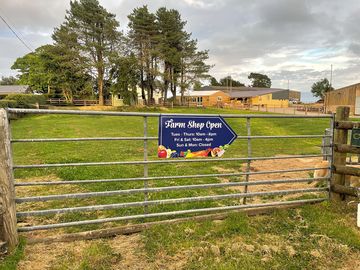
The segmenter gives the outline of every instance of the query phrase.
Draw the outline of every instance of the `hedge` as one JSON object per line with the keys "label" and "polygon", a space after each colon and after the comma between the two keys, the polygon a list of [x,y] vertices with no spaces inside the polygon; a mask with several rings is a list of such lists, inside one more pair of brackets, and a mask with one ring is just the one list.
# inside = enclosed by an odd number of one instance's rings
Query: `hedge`
{"label": "hedge", "polygon": [[46,97],[42,95],[24,94],[10,94],[5,97],[5,100],[12,101],[10,105],[13,106],[14,102],[16,103],[15,107],[24,108],[28,108],[35,107],[33,106],[37,103],[40,105],[45,105],[47,100]]}
{"label": "hedge", "polygon": [[13,108],[17,107],[17,101],[13,100],[9,100],[4,99],[0,100],[0,108]]}

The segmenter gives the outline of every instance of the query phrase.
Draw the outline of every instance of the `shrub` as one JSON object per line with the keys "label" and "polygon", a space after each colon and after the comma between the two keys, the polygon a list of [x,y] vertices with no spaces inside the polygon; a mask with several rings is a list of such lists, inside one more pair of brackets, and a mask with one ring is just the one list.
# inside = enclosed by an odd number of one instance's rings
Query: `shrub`
{"label": "shrub", "polygon": [[17,101],[13,100],[2,99],[1,101],[0,99],[0,108],[13,108],[17,107]]}
{"label": "shrub", "polygon": [[15,101],[17,103],[16,106],[17,107],[24,108],[28,108],[33,107],[33,105],[37,103],[41,105],[47,104],[46,103],[46,97],[42,95],[24,94],[11,94],[9,95],[8,95],[4,98],[7,100]]}

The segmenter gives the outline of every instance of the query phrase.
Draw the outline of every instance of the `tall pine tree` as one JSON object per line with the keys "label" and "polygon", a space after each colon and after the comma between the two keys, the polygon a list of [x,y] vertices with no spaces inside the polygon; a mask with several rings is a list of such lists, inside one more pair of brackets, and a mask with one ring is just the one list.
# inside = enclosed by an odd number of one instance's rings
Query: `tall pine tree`
{"label": "tall pine tree", "polygon": [[153,96],[155,88],[155,80],[158,74],[159,55],[158,51],[159,33],[155,15],[149,12],[147,5],[139,8],[135,8],[128,17],[129,21],[129,31],[128,35],[137,59],[140,70],[140,85],[144,102],[150,104],[153,102]]}
{"label": "tall pine tree", "polygon": [[76,47],[84,58],[84,63],[96,82],[99,98],[99,104],[104,106],[104,91],[105,81],[109,79],[111,64],[110,60],[113,54],[115,54],[119,46],[121,36],[117,29],[119,25],[114,14],[108,12],[105,8],[101,6],[97,0],[76,0],[70,2],[70,10],[68,10],[65,19],[65,21],[60,28],[56,29],[54,35],[56,36],[62,27],[67,29],[68,33],[76,36],[77,45]]}

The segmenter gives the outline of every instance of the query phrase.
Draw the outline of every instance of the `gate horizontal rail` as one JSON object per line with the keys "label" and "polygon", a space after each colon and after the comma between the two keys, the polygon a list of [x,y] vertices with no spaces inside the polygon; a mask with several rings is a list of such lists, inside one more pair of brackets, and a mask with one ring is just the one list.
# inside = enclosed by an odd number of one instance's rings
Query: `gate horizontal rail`
{"label": "gate horizontal rail", "polygon": [[49,181],[45,182],[46,181],[40,182],[15,182],[15,186],[31,186],[52,185],[85,184],[98,183],[121,182],[137,181],[152,180],[156,180],[179,179],[196,178],[219,177],[227,177],[247,175],[258,175],[265,174],[284,173],[291,172],[312,171],[324,169],[332,169],[329,167],[319,167],[315,168],[311,168],[292,169],[282,170],[263,171],[255,172],[228,173],[220,174],[212,174],[190,175],[163,176],[155,177],[145,177],[129,178],[107,179],[80,180]]}
{"label": "gate horizontal rail", "polygon": [[68,163],[41,164],[27,165],[14,165],[13,168],[16,169],[41,168],[59,167],[76,166],[92,166],[115,165],[131,165],[154,164],[182,163],[207,162],[216,162],[235,161],[270,160],[277,160],[286,159],[301,158],[324,157],[331,156],[326,154],[317,154],[315,155],[295,155],[287,156],[265,157],[257,157],[249,158],[251,157],[243,158],[209,158],[187,159],[180,159],[180,158],[172,160],[161,160],[127,161],[100,162],[90,162]]}
{"label": "gate horizontal rail", "polygon": [[11,113],[40,114],[60,114],[83,115],[92,115],[115,116],[133,116],[154,117],[158,117],[162,115],[171,115],[202,116],[206,117],[207,116],[220,116],[224,118],[327,118],[331,119],[334,117],[331,115],[279,115],[273,114],[275,115],[265,114],[191,114],[183,113],[179,114],[175,113],[168,114],[158,113],[129,112],[121,112],[99,111],[91,111],[69,110],[55,110],[33,109],[9,108],[6,110]]}
{"label": "gate horizontal rail", "polygon": [[[334,121],[334,115],[292,115],[230,114],[165,114],[163,115],[210,116],[220,116],[224,118],[241,119],[246,119],[247,136],[239,135],[236,140],[246,140],[248,148],[246,157],[180,159],[148,159],[148,141],[157,141],[159,136],[148,136],[148,117],[160,117],[162,113],[88,111],[66,110],[16,109],[10,108],[6,112],[16,114],[58,114],[65,115],[143,117],[144,136],[95,137],[63,138],[9,138],[9,144],[32,143],[80,142],[103,141],[144,141],[144,160],[130,160],[66,163],[34,164],[12,164],[12,170],[89,166],[126,165],[144,165],[143,177],[134,177],[107,179],[94,179],[53,181],[49,179],[38,182],[16,179],[13,183],[14,187],[50,186],[144,181],[144,186],[139,188],[116,189],[104,191],[32,196],[15,198],[16,203],[20,208],[23,203],[47,202],[54,200],[81,199],[85,198],[115,196],[134,194],[144,194],[144,200],[138,199],[128,202],[121,201],[112,204],[100,203],[93,205],[59,208],[25,211],[18,211],[15,216],[21,218],[71,213],[76,212],[98,211],[138,207],[144,207],[144,214],[130,212],[125,216],[108,217],[89,220],[76,221],[18,227],[18,232],[52,229],[74,226],[133,220],[147,218],[165,217],[189,214],[197,214],[211,212],[286,205],[294,205],[321,202],[328,199],[323,193],[329,194],[330,186],[328,177],[281,178],[268,180],[267,179],[250,181],[249,176],[271,174],[284,174],[294,172],[309,172],[319,170],[330,170],[332,163],[328,166],[300,168],[286,168],[282,170],[252,171],[250,167],[250,161],[299,159],[306,158],[332,158],[332,153],[271,156],[251,157],[251,140],[285,139],[308,139],[329,138],[329,142],[322,147],[332,146],[333,133],[327,134],[254,135],[250,132],[250,119],[328,119],[332,128]],[[148,165],[167,164],[217,162],[232,162],[238,162],[239,168],[246,162],[248,166],[245,171],[230,173],[218,173],[182,175],[149,176]],[[233,177],[246,176],[246,181],[222,182],[210,183],[202,180],[206,183],[192,183],[188,185],[174,185],[158,187],[148,187],[148,181],[158,181],[170,179],[186,179]],[[200,196],[191,196],[176,198],[169,196],[165,199],[157,199],[149,200],[148,194],[152,193],[177,191],[194,189],[212,190]],[[227,202],[227,206],[212,204],[208,207],[200,206],[195,206],[191,209],[172,211],[167,211],[163,209],[150,209],[149,206],[155,206],[201,202],[218,201]],[[247,187],[251,186],[306,183],[320,182],[328,181],[327,187],[299,186],[283,187],[279,190],[257,191],[248,192]],[[270,197],[265,200],[274,200],[271,196],[275,196],[278,201],[246,204],[245,199],[241,205],[240,198],[262,197],[264,201],[266,196]],[[298,199],[276,196],[282,196],[309,193],[318,198]],[[244,192],[227,190],[232,187],[245,187]]]}
{"label": "gate horizontal rail", "polygon": [[242,209],[249,208],[258,208],[274,206],[289,205],[303,203],[303,204],[310,203],[317,203],[322,202],[328,200],[323,198],[318,199],[313,199],[301,200],[287,201],[267,203],[257,204],[242,205],[228,206],[218,207],[204,208],[185,210],[174,211],[168,212],[155,213],[143,214],[128,216],[106,218],[90,220],[70,222],[53,224],[21,227],[17,230],[20,232],[25,232],[39,230],[53,229],[67,227],[85,225],[105,223],[138,219],[145,218],[152,218],[168,216],[175,216],[179,215],[201,213],[208,212],[221,211]]}
{"label": "gate horizontal rail", "polygon": [[[321,192],[328,191],[328,188],[323,188],[296,189],[283,190],[268,192],[260,192],[238,193],[219,195],[208,196],[188,197],[183,198],[169,199],[135,202],[112,204],[105,205],[87,206],[69,208],[53,209],[41,210],[22,212],[18,212],[17,215],[19,217],[44,215],[66,213],[70,212],[91,211],[106,210],[133,207],[167,204],[179,203],[196,202],[213,200],[230,199],[235,198],[252,197],[259,196],[280,195],[284,195],[298,193],[302,193]],[[277,183],[291,183],[284,181],[277,181]],[[295,183],[304,182],[304,180],[300,181],[292,181]],[[319,182],[319,179],[314,180]],[[326,177],[321,180],[327,179]],[[243,185],[247,183],[245,181]],[[266,181],[262,181],[265,183]]]}
{"label": "gate horizontal rail", "polygon": [[[131,189],[123,190],[118,190],[97,192],[77,193],[64,194],[58,195],[50,195],[29,197],[15,198],[16,203],[33,202],[41,202],[53,200],[74,199],[95,197],[99,197],[120,195],[149,192],[147,193],[155,192],[159,192],[179,190],[199,189],[212,188],[230,187],[239,186],[247,186],[246,182],[231,182],[227,183],[202,184],[194,185],[187,185],[171,186],[152,188]],[[307,181],[314,181],[311,179],[307,179]],[[310,191],[313,189],[305,189]]]}
{"label": "gate horizontal rail", "polygon": [[[105,141],[138,140],[158,140],[158,137],[90,137],[86,138],[45,138],[23,139],[12,139],[11,142],[14,143],[24,143],[45,142],[61,142],[84,141]],[[299,139],[308,138],[322,138],[331,137],[331,135],[282,135],[277,136],[239,136],[235,139],[291,139],[295,138]]]}

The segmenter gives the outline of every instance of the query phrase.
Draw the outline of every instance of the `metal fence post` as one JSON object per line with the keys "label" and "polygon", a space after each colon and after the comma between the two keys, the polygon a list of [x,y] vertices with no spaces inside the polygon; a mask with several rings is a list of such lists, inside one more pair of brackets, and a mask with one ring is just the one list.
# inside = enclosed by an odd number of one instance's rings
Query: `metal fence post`
{"label": "metal fence post", "polygon": [[15,248],[18,243],[17,222],[16,217],[15,196],[14,179],[13,175],[12,158],[10,139],[11,137],[10,132],[9,121],[7,113],[4,109],[0,109],[0,203],[1,207],[0,211],[0,240],[6,242],[8,249],[11,250]]}
{"label": "metal fence post", "polygon": [[[251,162],[249,159],[247,162],[247,166],[246,171],[247,173],[245,181],[248,182],[250,177],[249,173],[251,169]],[[247,136],[251,137],[251,125],[250,118],[247,118],[246,124],[247,132]],[[249,137],[247,140],[247,157],[250,158],[251,158],[251,140]],[[245,193],[249,192],[248,191],[248,185],[245,185],[244,192]],[[243,202],[243,204],[246,204],[246,197],[244,197]]]}
{"label": "metal fence post", "polygon": [[326,129],[325,132],[326,135],[330,135],[331,137],[324,138],[325,143],[329,145],[331,145],[323,149],[325,150],[324,154],[327,155],[326,158],[328,160],[330,168],[329,180],[328,181],[327,186],[329,190],[328,195],[328,199],[331,199],[332,194],[331,193],[331,180],[333,176],[332,168],[334,160],[334,125],[335,115],[333,112],[332,116],[333,116],[330,120],[330,128]]}
{"label": "metal fence post", "polygon": [[[147,161],[148,159],[148,138],[147,140],[148,135],[147,128],[148,130],[147,116],[144,116],[144,155],[144,161]],[[148,181],[146,180],[144,180],[144,190],[145,188],[144,197],[144,201],[147,202],[148,200],[148,193],[146,190],[148,187]],[[145,163],[144,166],[144,177],[148,177],[148,164]],[[145,215],[148,211],[148,208],[146,204],[144,207],[144,209]]]}

